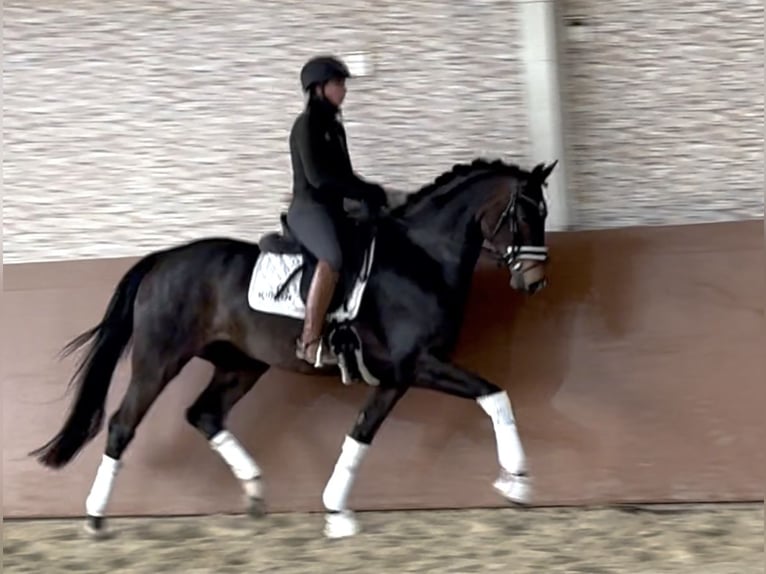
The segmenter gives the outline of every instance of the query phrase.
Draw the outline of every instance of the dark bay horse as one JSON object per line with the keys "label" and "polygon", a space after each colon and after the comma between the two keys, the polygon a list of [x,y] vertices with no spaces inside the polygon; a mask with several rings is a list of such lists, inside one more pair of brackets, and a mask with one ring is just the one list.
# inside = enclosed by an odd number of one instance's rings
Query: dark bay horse
{"label": "dark bay horse", "polygon": [[[545,244],[546,203],[543,188],[556,163],[538,165],[530,171],[503,162],[479,160],[456,166],[374,221],[375,253],[358,313],[350,322],[364,354],[364,368],[376,378],[367,401],[342,444],[340,455],[323,493],[327,537],[350,536],[359,528],[346,503],[357,469],[383,421],[410,387],[425,388],[476,401],[492,420],[501,473],[493,485],[508,501],[528,503],[530,486],[525,457],[508,394],[494,384],[449,362],[460,331],[474,269],[484,248],[510,270],[510,287],[533,294],[546,286],[547,248]],[[252,515],[262,513],[261,469],[225,425],[227,414],[271,366],[299,372],[328,373],[327,368],[317,370],[295,358],[294,343],[303,323],[297,318],[255,311],[248,303],[248,288],[263,245],[230,239],[210,238],[145,255],[118,282],[101,322],[66,345],[66,354],[88,344],[72,380],[77,393],[62,429],[45,445],[30,454],[49,467],[62,468],[98,433],[103,423],[106,398],[115,367],[132,342],[131,379],[122,403],[109,420],[105,451],[86,503],[86,528],[96,536],[104,534],[107,504],[124,454],[145,414],[166,386],[194,356],[214,364],[212,380],[186,412],[186,420],[198,430],[241,482]],[[351,281],[341,291],[347,296]]]}

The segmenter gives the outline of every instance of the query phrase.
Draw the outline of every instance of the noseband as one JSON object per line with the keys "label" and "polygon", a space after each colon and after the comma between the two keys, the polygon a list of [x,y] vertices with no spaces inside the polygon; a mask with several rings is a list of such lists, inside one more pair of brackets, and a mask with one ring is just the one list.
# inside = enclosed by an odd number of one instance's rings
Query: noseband
{"label": "noseband", "polygon": [[[490,245],[488,249],[493,253],[499,265],[504,264],[513,271],[520,271],[524,261],[533,261],[540,265],[548,260],[548,246],[535,246],[521,245],[521,233],[518,220],[519,216],[518,211],[519,202],[526,202],[539,210],[542,217],[546,216],[546,207],[544,199],[539,202],[517,191],[512,194],[507,205],[501,214],[489,239],[494,238],[507,221],[512,234],[512,244],[503,252]],[[547,183],[543,183],[543,187],[547,187]]]}

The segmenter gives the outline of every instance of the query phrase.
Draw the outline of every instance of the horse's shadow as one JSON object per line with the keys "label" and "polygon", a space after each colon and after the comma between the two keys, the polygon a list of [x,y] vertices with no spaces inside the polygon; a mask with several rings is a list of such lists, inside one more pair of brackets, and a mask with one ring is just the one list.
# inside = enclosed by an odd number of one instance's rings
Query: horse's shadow
{"label": "horse's shadow", "polygon": [[[593,344],[603,340],[615,341],[624,338],[631,323],[631,315],[639,308],[636,304],[634,255],[642,249],[642,241],[636,238],[621,238],[619,250],[609,245],[609,241],[599,235],[599,239],[592,233],[552,235],[550,243],[554,257],[549,268],[549,287],[534,297],[527,298],[515,292],[509,295],[509,304],[492,311],[493,320],[485,322],[480,344],[492,349],[482,360],[482,369],[492,380],[504,382],[518,412],[519,424],[523,437],[543,445],[555,445],[578,452],[578,457],[593,457],[591,466],[596,466],[599,458],[600,435],[567,411],[565,406],[557,406],[554,399],[565,391],[573,393],[582,385],[600,384],[604,381],[582,381],[574,370],[585,362],[598,360]],[[567,382],[572,390],[566,391]]]}
{"label": "horse's shadow", "polygon": [[[587,233],[551,235],[551,250],[555,257],[549,268],[550,286],[531,298],[510,289],[507,270],[497,269],[494,262],[481,260],[477,268],[455,361],[506,389],[514,403],[522,432],[537,440],[564,442],[578,450],[594,449],[599,437],[554,404],[554,399],[567,382],[574,351],[583,338],[615,340],[624,337],[631,313],[635,312],[631,256],[641,249],[640,239],[621,240],[619,256]],[[321,425],[321,409],[331,408],[333,420],[326,423],[350,429],[367,394],[365,386],[344,387],[333,377],[314,379],[277,372],[273,378],[251,394],[258,395],[243,400],[242,408],[248,411],[248,422],[242,430],[256,443],[263,440],[263,433],[268,433],[271,441],[281,434],[294,432],[309,420]],[[424,430],[419,436],[425,447],[441,445],[458,435],[474,432],[477,422],[486,420],[484,414],[473,404],[429,391],[412,389],[390,416],[401,422],[417,425]],[[274,408],[276,397],[271,397],[268,387],[276,384],[288,386],[276,391],[286,405]],[[313,411],[316,416],[307,417],[307,411]],[[257,407],[259,400],[269,404]]]}
{"label": "horse's shadow", "polygon": [[[554,443],[585,456],[598,458],[599,435],[553,402],[569,380],[571,366],[579,343],[606,338],[613,340],[624,337],[634,311],[634,268],[630,260],[643,247],[639,238],[620,239],[620,250],[613,250],[600,236],[597,243],[589,233],[551,235],[550,242],[553,258],[549,267],[549,287],[531,298],[509,288],[507,271],[484,259],[477,267],[455,361],[509,391],[517,416],[523,440],[545,445]],[[232,426],[245,443],[252,446],[255,455],[278,458],[279,445],[294,441],[297,433],[306,443],[301,453],[326,467],[328,451],[336,456],[344,433],[350,430],[370,389],[364,385],[343,386],[337,377],[310,377],[272,369],[232,411]],[[486,441],[487,416],[473,403],[425,390],[411,389],[389,416],[399,424],[418,429],[417,441],[421,448],[439,450],[450,441],[467,439],[478,443]],[[380,435],[387,433],[385,422]]]}

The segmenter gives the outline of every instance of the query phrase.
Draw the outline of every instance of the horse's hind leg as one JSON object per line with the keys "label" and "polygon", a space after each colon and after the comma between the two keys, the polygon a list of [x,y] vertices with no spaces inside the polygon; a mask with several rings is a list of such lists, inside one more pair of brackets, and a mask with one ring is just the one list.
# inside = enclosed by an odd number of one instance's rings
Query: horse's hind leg
{"label": "horse's hind leg", "polygon": [[105,536],[105,513],[117,474],[122,464],[121,458],[134,437],[136,430],[151,406],[166,386],[180,371],[187,360],[177,360],[171,363],[165,364],[152,352],[137,345],[133,352],[131,381],[120,406],[109,420],[107,445],[89,494],[86,500],[86,510],[87,514],[86,529],[93,536],[99,538]]}
{"label": "horse's hind leg", "polygon": [[264,363],[251,361],[246,370],[228,371],[217,367],[210,382],[186,413],[187,421],[193,426],[207,439],[209,444],[229,466],[235,476],[242,484],[246,498],[249,515],[259,517],[265,514],[260,470],[256,463],[230,431],[225,428],[225,420],[229,412],[242,397],[249,392],[260,377],[268,370],[269,366]]}

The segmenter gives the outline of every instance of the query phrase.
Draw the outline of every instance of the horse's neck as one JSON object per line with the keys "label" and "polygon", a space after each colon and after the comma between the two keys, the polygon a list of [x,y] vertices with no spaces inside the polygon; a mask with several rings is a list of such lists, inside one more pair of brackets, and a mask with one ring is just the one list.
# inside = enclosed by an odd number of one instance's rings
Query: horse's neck
{"label": "horse's neck", "polygon": [[457,287],[470,277],[479,257],[483,241],[478,222],[479,209],[489,200],[492,189],[492,177],[468,186],[440,207],[433,206],[418,210],[418,214],[406,219],[407,235],[412,242],[440,263],[449,281]]}

